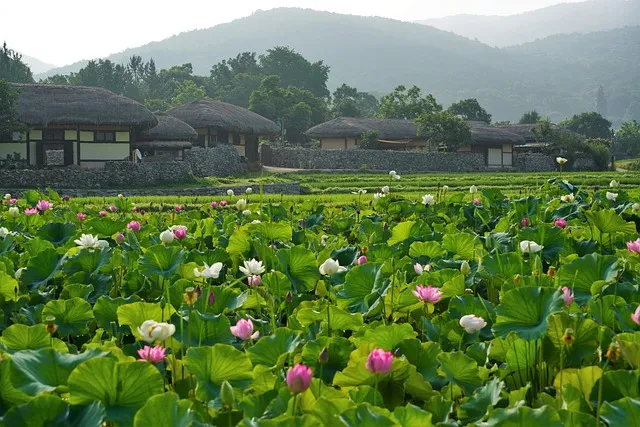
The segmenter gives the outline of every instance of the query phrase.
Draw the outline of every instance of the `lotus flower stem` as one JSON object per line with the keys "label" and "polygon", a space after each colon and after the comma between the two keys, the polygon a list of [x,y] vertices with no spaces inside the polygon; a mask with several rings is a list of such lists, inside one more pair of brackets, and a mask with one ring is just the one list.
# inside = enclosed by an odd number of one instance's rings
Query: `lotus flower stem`
{"label": "lotus flower stem", "polygon": [[[379,391],[379,375],[376,373],[374,376],[374,387],[377,393]],[[378,406],[377,399],[377,394],[376,392],[374,395],[374,406]]]}
{"label": "lotus flower stem", "polygon": [[330,290],[328,287],[327,292],[328,292],[327,307],[327,332],[329,339],[331,336],[331,331],[330,312],[331,301],[330,298]]}
{"label": "lotus flower stem", "polygon": [[603,367],[602,374],[599,381],[598,396],[597,410],[596,419],[596,426],[599,427],[601,424],[601,413],[603,398],[603,392],[604,376],[610,359],[607,358]]}
{"label": "lotus flower stem", "polygon": [[299,393],[295,393],[294,396],[294,398],[292,410],[292,415],[295,419],[297,411],[298,399]]}

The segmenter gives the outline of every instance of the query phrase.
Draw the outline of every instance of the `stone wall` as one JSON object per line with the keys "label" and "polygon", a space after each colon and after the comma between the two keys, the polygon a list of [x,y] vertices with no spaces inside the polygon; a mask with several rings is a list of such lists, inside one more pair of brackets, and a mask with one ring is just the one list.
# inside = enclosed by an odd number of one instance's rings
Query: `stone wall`
{"label": "stone wall", "polygon": [[558,166],[553,158],[547,155],[536,153],[518,153],[514,155],[514,169],[520,172],[550,172],[558,170]]}
{"label": "stone wall", "polygon": [[194,147],[190,150],[185,150],[184,160],[192,166],[193,174],[197,177],[222,176],[228,176],[244,172],[246,169],[246,164],[242,162],[241,158],[233,145],[229,144],[222,144],[210,148]]}
{"label": "stone wall", "polygon": [[10,170],[0,169],[0,186],[7,188],[76,188],[81,189],[98,188],[134,188],[182,184],[194,182],[194,177],[190,163],[174,161],[172,162],[144,163],[135,164],[128,162],[107,162],[104,169],[83,169],[77,166],[55,168]]}
{"label": "stone wall", "polygon": [[381,170],[395,170],[399,173],[440,172],[471,172],[487,170],[483,154],[476,153],[407,152],[401,151],[367,150],[328,150],[282,147],[272,147],[272,160],[268,166],[302,169],[338,169]]}
{"label": "stone wall", "polygon": [[[107,190],[97,189],[73,189],[57,188],[56,191],[61,195],[68,195],[72,197],[115,197],[120,194],[127,196],[209,196],[214,197],[227,198],[227,190],[232,189],[235,193],[236,197],[244,197],[247,186],[225,186],[223,187],[173,188],[125,189],[111,189]],[[289,183],[267,184],[263,185],[263,192],[266,194],[288,194],[297,195],[301,194],[300,184],[296,182]],[[10,193],[13,197],[22,197],[22,193],[24,189],[13,188],[0,185],[0,194]],[[260,185],[250,185],[254,192],[250,197],[253,199],[259,198]]]}

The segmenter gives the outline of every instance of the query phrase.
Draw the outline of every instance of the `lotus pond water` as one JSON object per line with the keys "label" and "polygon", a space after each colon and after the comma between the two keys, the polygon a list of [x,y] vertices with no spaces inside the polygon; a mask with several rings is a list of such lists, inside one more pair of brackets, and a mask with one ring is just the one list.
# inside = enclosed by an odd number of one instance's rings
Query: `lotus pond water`
{"label": "lotus pond water", "polygon": [[148,203],[144,209],[121,196],[112,204],[69,199],[52,192],[27,191],[19,200],[8,195],[0,207],[0,424],[7,426],[353,426],[628,426],[640,424],[640,243],[637,232],[640,206],[620,187],[581,188],[561,179],[550,179],[539,193],[511,199],[497,189],[483,189],[481,183],[465,192],[448,193],[445,187],[411,199],[394,192],[394,181],[374,192],[357,191],[343,206],[326,206],[316,201],[301,203],[263,203],[261,194],[230,195],[183,207]]}

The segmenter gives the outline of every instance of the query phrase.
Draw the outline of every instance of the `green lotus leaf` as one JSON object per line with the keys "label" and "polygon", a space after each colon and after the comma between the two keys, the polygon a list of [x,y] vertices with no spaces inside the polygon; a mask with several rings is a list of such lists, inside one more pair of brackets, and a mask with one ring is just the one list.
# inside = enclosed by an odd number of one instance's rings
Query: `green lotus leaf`
{"label": "green lotus leaf", "polygon": [[563,427],[563,424],[557,411],[548,405],[537,409],[533,409],[525,406],[520,406],[515,408],[505,409],[501,408],[494,410],[490,417],[486,422],[478,423],[477,427],[491,427],[495,426],[506,427],[529,427],[534,426],[557,427]]}
{"label": "green lotus leaf", "polygon": [[135,414],[133,425],[135,427],[156,427],[165,425],[175,427],[189,427],[193,425],[194,421],[193,413],[190,408],[191,402],[184,400],[179,400],[179,396],[175,393],[171,392],[151,397],[139,411]]}
{"label": "green lotus leaf", "polygon": [[352,313],[358,312],[366,315],[374,312],[379,306],[390,282],[384,279],[381,271],[382,267],[380,264],[367,263],[353,268],[346,274],[343,288],[336,294],[338,305],[341,309],[345,309]]}
{"label": "green lotus leaf", "polygon": [[364,336],[360,339],[360,344],[365,343],[370,343],[373,347],[383,349],[391,352],[395,351],[399,344],[406,340],[412,339],[416,338],[416,333],[410,325],[406,323],[400,324],[394,323],[389,325],[381,325],[375,328],[366,330]]}
{"label": "green lotus leaf", "polygon": [[69,402],[73,405],[89,405],[98,400],[105,406],[107,413],[106,419],[117,424],[131,425],[134,414],[153,396],[163,392],[163,379],[158,369],[150,363],[132,362],[117,362],[114,358],[104,357],[91,359],[81,364],[74,369],[68,379],[69,395]]}
{"label": "green lotus leaf", "polygon": [[91,305],[86,301],[80,298],[73,298],[66,300],[53,300],[48,302],[44,307],[42,313],[42,317],[54,316],[58,333],[62,336],[67,336],[72,334],[79,335],[83,333],[87,327],[89,321],[93,320],[94,316]]}
{"label": "green lotus leaf", "polygon": [[176,325],[176,331],[174,338],[186,346],[207,346],[219,343],[231,344],[236,340],[230,331],[230,322],[228,318],[223,315],[203,314],[197,311],[192,311],[190,316],[186,314],[181,324],[180,317],[177,313],[172,316],[170,323]]}
{"label": "green lotus leaf", "polygon": [[483,249],[477,237],[467,233],[448,233],[443,236],[442,243],[443,248],[450,253],[454,254],[456,259],[471,260],[476,259],[483,255]]}
{"label": "green lotus leaf", "polygon": [[563,409],[558,411],[560,418],[562,422],[565,427],[597,427],[596,418],[591,415],[587,413],[572,411]]}
{"label": "green lotus leaf", "polygon": [[246,388],[253,378],[253,367],[249,356],[229,345],[223,344],[217,344],[210,347],[190,347],[183,362],[187,368],[196,378],[198,382],[197,394],[201,399],[212,400],[219,397],[221,384],[227,380],[233,387]]}
{"label": "green lotus leaf", "polygon": [[59,386],[66,386],[68,377],[76,366],[83,362],[92,358],[103,357],[109,354],[95,349],[91,349],[77,355],[65,353],[60,353],[51,348],[45,348],[38,350],[24,350],[14,354],[11,360],[11,381],[16,388],[32,396],[56,390]]}
{"label": "green lotus leaf", "polygon": [[500,395],[504,386],[503,382],[496,378],[493,379],[480,388],[476,390],[468,401],[460,405],[458,412],[458,418],[466,423],[479,421],[484,418],[487,413],[500,401]]}
{"label": "green lotus leaf", "polygon": [[[208,292],[214,292],[215,297],[215,301],[213,305],[207,307],[207,311],[211,311],[215,314],[221,314],[227,312],[232,312],[240,308],[244,304],[247,299],[248,293],[246,292],[239,292],[238,290],[225,286],[214,286],[206,289],[207,292],[203,292],[203,297],[208,298]],[[264,284],[264,277],[263,282]]]}
{"label": "green lotus leaf", "polygon": [[88,250],[83,250],[79,252],[74,256],[68,259],[63,266],[63,271],[69,275],[79,272],[83,272],[90,275],[97,274],[102,267],[108,265],[113,254],[113,249],[105,248],[106,249],[90,251]]}
{"label": "green lotus leaf", "polygon": [[21,324],[14,324],[3,331],[0,343],[0,348],[10,353],[14,353],[24,350],[36,350],[49,347],[53,344],[53,348],[60,352],[68,352],[67,344],[56,338],[52,339],[50,334],[46,330],[45,325],[39,324],[29,326]]}
{"label": "green lotus leaf", "polygon": [[349,313],[333,305],[329,305],[329,314],[327,314],[327,309],[326,304],[319,304],[320,308],[316,308],[317,304],[304,302],[300,306],[301,308],[295,313],[297,321],[303,326],[308,326],[318,321],[322,323],[323,330],[327,328],[328,315],[329,316],[331,329],[333,331],[347,331],[345,330],[358,331],[364,324],[362,314],[358,313]]}
{"label": "green lotus leaf", "polygon": [[428,241],[426,242],[414,242],[410,245],[409,252],[409,256],[413,258],[422,257],[427,257],[431,259],[440,257],[446,254],[446,250],[442,248],[441,244],[435,241]]}
{"label": "green lotus leaf", "polygon": [[617,276],[620,269],[618,265],[618,257],[609,255],[602,255],[594,253],[576,259],[566,264],[562,265],[558,271],[557,280],[560,287],[567,287],[573,290],[576,301],[580,304],[585,304],[592,298],[591,289],[593,283],[599,281],[612,282]]}
{"label": "green lotus leaf", "polygon": [[529,227],[521,229],[519,233],[520,240],[526,240],[533,241],[543,246],[542,255],[544,260],[549,262],[556,258],[565,247],[566,246],[565,231],[558,227],[547,226]]}
{"label": "green lotus leaf", "polygon": [[560,390],[562,385],[569,384],[573,386],[582,392],[587,401],[594,385],[602,375],[602,369],[597,366],[589,366],[578,369],[565,369],[557,373],[554,382],[554,386],[556,390]]}
{"label": "green lotus leaf", "polygon": [[403,242],[411,238],[418,239],[430,231],[428,226],[422,222],[410,221],[406,221],[398,224],[391,230],[391,237],[387,240],[387,244],[390,246]]}
{"label": "green lotus leaf", "polygon": [[301,342],[301,334],[288,328],[278,328],[270,335],[259,339],[257,343],[248,349],[249,356],[253,365],[263,365],[270,368],[282,367],[287,357],[294,352]]}
{"label": "green lotus leaf", "polygon": [[606,209],[597,211],[589,210],[582,211],[589,224],[598,229],[599,232],[608,234],[613,233],[632,234],[636,234],[636,226],[634,222],[627,222],[619,215],[615,211]]}
{"label": "green lotus leaf", "polygon": [[437,370],[440,365],[437,356],[441,353],[441,349],[437,343],[430,342],[422,343],[417,339],[406,339],[397,345],[398,354],[404,356],[412,365],[416,366],[417,372],[422,375],[423,379],[438,388],[442,387],[445,381],[438,375]]}
{"label": "green lotus leaf", "polygon": [[[547,336],[545,341],[545,362],[559,366],[560,362],[560,355],[563,351],[563,363],[565,368],[579,368],[584,361],[588,362],[595,357],[595,352],[598,346],[598,337],[599,327],[593,320],[581,316],[571,315],[563,312],[552,315],[549,319],[549,327]],[[573,343],[568,347],[564,342],[563,338],[567,329],[573,329]],[[548,341],[552,345],[546,345]]]}
{"label": "green lotus leaf", "polygon": [[[117,311],[119,307],[124,305],[139,301],[139,297],[135,295],[127,298],[122,297],[114,298],[107,296],[102,296],[98,298],[93,307],[93,311],[96,319],[97,326],[106,330],[111,331],[118,321]],[[126,331],[126,328],[121,325],[117,327],[120,332]]]}
{"label": "green lotus leaf", "polygon": [[453,409],[453,402],[447,400],[441,395],[435,395],[426,401],[424,408],[427,411],[432,414],[432,423],[446,423]]}
{"label": "green lotus leaf", "polygon": [[345,246],[341,248],[331,252],[331,258],[337,260],[341,266],[348,266],[354,263],[358,257],[360,253],[359,249],[354,246]]}
{"label": "green lotus leaf", "polygon": [[246,229],[241,229],[234,232],[229,239],[229,242],[226,248],[227,253],[233,257],[242,257],[248,254],[251,249],[250,236]]}
{"label": "green lotus leaf", "polygon": [[396,424],[390,415],[388,415],[388,411],[384,410],[381,408],[372,406],[365,404],[361,404],[353,408],[348,409],[338,416],[342,424],[343,425],[349,427],[366,427],[395,426]]}
{"label": "green lotus leaf", "polygon": [[181,263],[185,261],[186,255],[183,249],[178,246],[170,246],[156,245],[149,248],[141,258],[139,262],[139,269],[142,274],[148,277],[155,275],[159,275],[165,279],[168,279],[174,275]]}
{"label": "green lotus leaf", "polygon": [[450,301],[448,308],[450,316],[455,319],[458,319],[465,315],[472,314],[483,318],[490,325],[492,319],[495,319],[495,309],[492,303],[480,297],[475,297],[472,295],[461,295],[453,297]]}
{"label": "green lotus leaf", "polygon": [[[322,336],[313,341],[308,341],[302,349],[302,363],[312,368],[313,372],[327,383],[331,384],[336,373],[343,370],[349,362],[350,354],[355,348],[354,344],[346,338],[340,337],[330,337]],[[321,353],[326,347],[328,355],[326,364],[322,365],[319,361],[319,357]]]}
{"label": "green lotus leaf", "polygon": [[624,358],[632,367],[636,369],[640,368],[640,331],[635,333],[622,333],[617,335],[616,339],[619,345],[620,350]]}
{"label": "green lotus leaf", "polygon": [[153,320],[157,322],[168,322],[175,310],[170,304],[167,304],[164,309],[162,309],[160,303],[149,303],[141,301],[118,306],[117,309],[117,315],[120,325],[128,325],[136,339],[142,339],[137,330],[137,329],[145,320]]}
{"label": "green lotus leaf", "polygon": [[461,352],[454,352],[452,353],[441,353],[436,357],[440,363],[440,369],[447,381],[460,387],[466,394],[471,395],[477,388],[481,387],[483,382],[480,376],[479,370],[476,361],[467,356]]}
{"label": "green lotus leaf", "polygon": [[483,256],[478,273],[484,280],[490,280],[495,287],[499,288],[507,281],[511,280],[514,276],[527,274],[530,270],[530,266],[524,264],[522,256],[514,252],[503,253]]}
{"label": "green lotus leaf", "polygon": [[291,282],[286,275],[278,271],[272,271],[262,276],[262,284],[269,292],[273,296],[278,300],[284,300],[288,292],[292,291],[292,286]]}
{"label": "green lotus leaf", "polygon": [[3,425],[18,427],[70,427],[74,426],[99,427],[101,426],[106,414],[104,408],[97,402],[87,406],[71,406],[56,396],[46,394],[38,396],[27,403],[17,406],[12,407],[3,417]]}
{"label": "green lotus leaf", "polygon": [[295,246],[290,249],[283,249],[279,251],[277,257],[282,271],[290,281],[296,293],[310,291],[315,287],[316,283],[320,276],[315,256],[311,251],[302,246]]}
{"label": "green lotus leaf", "polygon": [[629,397],[624,398],[613,402],[604,401],[603,404],[601,415],[604,420],[611,426],[636,426],[640,425],[640,399],[633,399]]}
{"label": "green lotus leaf", "polygon": [[49,248],[39,252],[29,260],[26,271],[22,274],[21,281],[24,284],[30,289],[34,289],[46,285],[60,270],[65,257],[59,255],[55,249]]}
{"label": "green lotus leaf", "polygon": [[105,217],[101,218],[97,218],[89,219],[83,223],[87,230],[96,235],[103,238],[112,236],[117,233],[123,232],[126,228],[127,223],[124,221],[117,220]]}
{"label": "green lotus leaf", "polygon": [[289,242],[292,238],[292,229],[290,225],[285,223],[271,222],[259,222],[261,223],[250,224],[248,228],[249,232],[253,235],[257,234],[267,241],[278,241]]}
{"label": "green lotus leaf", "polygon": [[4,303],[6,301],[10,301],[15,302],[19,300],[20,295],[20,291],[18,281],[10,275],[4,272],[0,272],[0,296],[3,299],[0,299],[0,303]]}
{"label": "green lotus leaf", "polygon": [[561,290],[555,290],[548,288],[523,287],[509,291],[502,295],[501,302],[496,308],[497,318],[492,329],[495,335],[503,337],[513,330],[520,337],[527,340],[535,340],[544,336],[548,328],[548,319],[550,315],[561,310],[562,305]]}
{"label": "green lotus leaf", "polygon": [[71,223],[52,222],[44,225],[37,231],[37,236],[58,246],[64,245],[75,233],[75,225]]}
{"label": "green lotus leaf", "polygon": [[597,406],[600,381],[602,381],[603,395],[607,401],[611,402],[617,400],[627,397],[640,400],[640,371],[614,370],[616,371],[608,371],[595,382],[590,394],[586,398],[594,407]]}

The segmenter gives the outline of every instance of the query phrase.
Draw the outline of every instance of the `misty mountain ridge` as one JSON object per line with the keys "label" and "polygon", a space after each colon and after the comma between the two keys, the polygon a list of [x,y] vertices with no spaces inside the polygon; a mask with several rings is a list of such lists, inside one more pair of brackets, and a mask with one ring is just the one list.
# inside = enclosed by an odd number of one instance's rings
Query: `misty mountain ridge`
{"label": "misty mountain ridge", "polygon": [[56,65],[50,64],[42,61],[34,57],[26,55],[22,55],[22,61],[29,66],[31,70],[34,75],[44,73],[57,67]]}

